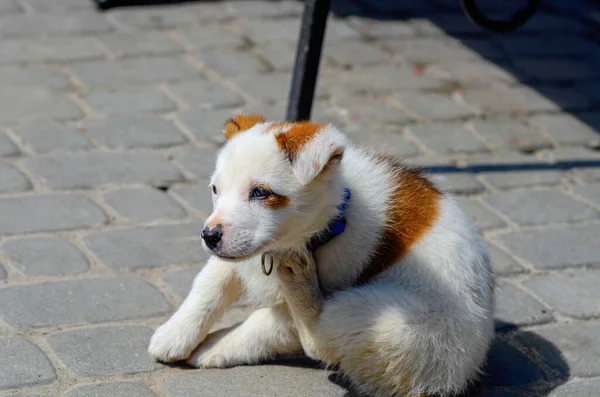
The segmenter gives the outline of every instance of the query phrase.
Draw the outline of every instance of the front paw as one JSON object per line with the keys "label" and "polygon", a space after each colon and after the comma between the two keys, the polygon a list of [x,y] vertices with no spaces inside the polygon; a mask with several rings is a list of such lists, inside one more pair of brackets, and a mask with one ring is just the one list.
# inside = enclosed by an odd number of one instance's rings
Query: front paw
{"label": "front paw", "polygon": [[148,350],[149,354],[157,361],[165,363],[171,363],[187,359],[198,345],[197,335],[189,330],[186,330],[186,327],[173,321],[169,321],[157,329],[151,338]]}
{"label": "front paw", "polygon": [[278,276],[284,283],[290,285],[299,284],[304,284],[317,279],[315,262],[311,253],[310,252],[299,252],[292,252],[282,257],[277,268]]}

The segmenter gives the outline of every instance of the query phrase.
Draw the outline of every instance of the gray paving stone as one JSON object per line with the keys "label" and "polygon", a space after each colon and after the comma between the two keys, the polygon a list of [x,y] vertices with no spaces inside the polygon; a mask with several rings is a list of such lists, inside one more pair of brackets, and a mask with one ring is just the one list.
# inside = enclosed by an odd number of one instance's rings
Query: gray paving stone
{"label": "gray paving stone", "polygon": [[508,248],[511,252],[527,261],[539,269],[554,269],[574,266],[599,265],[600,251],[600,225],[588,225],[586,226],[558,227],[526,232],[516,232],[498,237],[496,241]]}
{"label": "gray paving stone", "polygon": [[338,99],[333,99],[333,104],[338,111],[343,110],[345,121],[361,125],[369,125],[402,124],[406,124],[410,119],[409,115],[405,112],[387,101],[382,100],[378,98],[366,97],[343,97]]}
{"label": "gray paving stone", "polygon": [[281,71],[288,71],[293,69],[296,51],[294,44],[287,42],[271,42],[254,48],[254,50],[262,59],[266,60],[269,65],[276,70]]}
{"label": "gray paving stone", "polygon": [[479,230],[485,230],[498,228],[506,226],[506,223],[498,216],[486,208],[479,202],[473,199],[464,197],[456,197],[455,199],[461,208],[476,226]]}
{"label": "gray paving stone", "polygon": [[100,186],[118,185],[138,183],[157,185],[164,185],[182,180],[183,176],[175,166],[158,153],[116,153],[94,152],[95,153],[78,154],[26,159],[22,164],[45,186],[52,189],[87,189]]}
{"label": "gray paving stone", "polygon": [[70,120],[77,119],[83,116],[83,113],[76,104],[72,102],[62,95],[40,88],[26,88],[4,87],[0,93],[0,122],[7,123],[13,123],[25,119],[49,118],[59,120]]}
{"label": "gray paving stone", "polygon": [[573,187],[574,193],[593,203],[597,206],[600,206],[600,184],[592,184],[584,186],[577,186]]}
{"label": "gray paving stone", "polygon": [[508,216],[515,222],[521,225],[534,225],[558,222],[575,222],[593,219],[598,217],[598,212],[584,204],[579,202],[562,192],[557,190],[543,190],[539,191],[527,190],[520,190],[491,194],[484,198],[487,202]]}
{"label": "gray paving stone", "polygon": [[163,275],[163,281],[166,283],[170,290],[183,299],[187,296],[191,288],[194,279],[201,269],[199,268],[194,268],[192,269],[187,269],[168,272]]}
{"label": "gray paving stone", "polygon": [[384,64],[349,70],[334,70],[323,68],[318,81],[318,88],[325,93],[329,92],[338,93],[343,96],[348,95],[348,92],[360,93],[365,92],[375,93],[416,91],[438,89],[444,85],[444,81],[423,73],[419,73],[414,70],[407,67],[397,67],[392,65]]}
{"label": "gray paving stone", "polygon": [[[327,379],[332,372],[300,365],[294,366],[276,365],[237,367],[223,371],[212,369],[191,372],[187,374],[173,375],[166,378],[162,385],[171,397],[181,397],[193,395],[199,395],[197,390],[202,390],[203,394],[213,396],[220,394],[232,397],[261,396],[269,396],[278,394],[282,390],[286,390],[285,395],[292,397],[310,395],[328,397],[337,396],[341,397],[347,395],[347,391]],[[257,382],[257,378],[262,380]]]}
{"label": "gray paving stone", "polygon": [[235,34],[230,30],[222,26],[202,24],[203,25],[192,25],[186,26],[181,29],[184,36],[186,37],[190,44],[199,49],[214,48],[227,48],[231,49],[245,47],[245,41],[239,36]]}
{"label": "gray paving stone", "polygon": [[370,128],[366,130],[362,128],[359,128],[355,130],[348,129],[344,131],[349,138],[355,143],[383,152],[391,153],[397,156],[404,157],[411,157],[420,154],[420,151],[418,147],[407,139],[401,132],[382,129],[376,129]]}
{"label": "gray paving stone", "polygon": [[166,266],[171,264],[194,263],[203,263],[206,256],[203,251],[200,235],[204,225],[198,223],[188,224],[159,226],[140,228],[131,228],[91,233],[84,238],[85,243],[98,258],[109,267],[117,269],[131,269]]}
{"label": "gray paving stone", "polygon": [[205,65],[214,70],[222,76],[227,77],[242,75],[254,75],[258,73],[264,73],[269,70],[264,63],[256,56],[250,52],[236,51],[208,50],[203,50],[197,56]]}
{"label": "gray paving stone", "polygon": [[103,277],[105,278],[85,279],[8,287],[0,290],[0,306],[3,319],[9,324],[22,329],[90,324],[160,316],[169,312],[171,307],[159,291],[142,279],[131,277]]}
{"label": "gray paving stone", "polygon": [[96,89],[84,95],[84,99],[88,102],[91,107],[101,114],[106,115],[125,115],[129,116],[138,113],[147,113],[156,114],[156,113],[173,111],[177,109],[176,104],[161,92],[152,87],[122,87],[124,88],[106,89]]}
{"label": "gray paving stone", "polygon": [[5,254],[13,265],[25,274],[31,276],[61,276],[77,274],[86,272],[90,267],[89,263],[85,255],[69,242],[61,238],[52,236],[42,236],[9,240],[3,243],[0,248]]}
{"label": "gray paving stone", "polygon": [[128,58],[115,61],[85,62],[73,64],[71,67],[73,71],[83,83],[89,86],[119,86],[123,84],[144,84],[182,80],[201,76],[200,71],[196,69],[181,59],[176,58],[154,57],[147,58]]}
{"label": "gray paving stone", "polygon": [[295,43],[298,38],[298,34],[300,26],[300,20],[296,18],[291,19],[271,20],[246,20],[239,27],[244,34],[254,43],[260,44],[268,42],[277,41],[283,42],[285,41]]}
{"label": "gray paving stone", "polygon": [[6,271],[2,266],[1,264],[0,266],[0,280],[2,280],[6,279],[7,275]]}
{"label": "gray paving stone", "polygon": [[4,133],[0,132],[0,157],[15,156],[20,154],[20,150],[10,138]]}
{"label": "gray paving stone", "polygon": [[51,120],[33,120],[31,121],[26,121],[17,126],[13,131],[22,141],[25,145],[36,153],[65,152],[91,149],[93,146],[89,139],[82,133],[69,125],[61,124]]}
{"label": "gray paving stone", "polygon": [[66,13],[62,14],[28,13],[23,14],[6,16],[0,18],[0,35],[4,38],[14,38],[44,36],[77,35],[82,35],[96,33],[103,33],[111,31],[113,28],[101,14],[90,12],[83,13]]}
{"label": "gray paving stone", "polygon": [[0,192],[14,192],[31,190],[32,188],[31,184],[25,175],[20,171],[11,165],[4,163],[0,163]]}
{"label": "gray paving stone", "polygon": [[173,159],[195,175],[200,178],[206,178],[211,176],[215,166],[216,161],[217,151],[213,149],[188,147],[175,148],[172,152]]}
{"label": "gray paving stone", "polygon": [[36,232],[67,230],[93,227],[101,225],[109,221],[103,211],[92,201],[86,197],[74,194],[46,194],[33,196],[11,197],[0,199],[0,235],[22,234]]}
{"label": "gray paving stone", "polygon": [[533,292],[563,315],[582,319],[600,316],[600,292],[598,288],[598,283],[600,280],[600,273],[596,271],[580,270],[573,270],[562,273],[549,274],[533,277],[525,281],[524,285],[533,291]]}
{"label": "gray paving stone", "polygon": [[542,380],[544,377],[543,371],[530,359],[524,354],[508,343],[498,338],[497,337],[490,349],[488,356],[488,360],[483,381],[486,386],[515,386],[527,384]]}
{"label": "gray paving stone", "polygon": [[113,191],[109,192],[104,195],[104,201],[118,212],[123,217],[129,220],[147,222],[165,219],[180,219],[188,217],[186,211],[172,198],[167,194],[159,190],[150,188],[142,188],[138,189],[126,189]]}
{"label": "gray paving stone", "polygon": [[493,43],[485,40],[471,39],[456,40],[445,38],[412,38],[408,40],[385,40],[384,43],[402,61],[415,63],[435,63],[443,59],[481,60],[486,58],[491,59],[498,59],[504,57],[504,52]]}
{"label": "gray paving stone", "polygon": [[561,184],[564,180],[564,174],[560,171],[545,170],[543,171],[511,171],[513,170],[505,172],[496,172],[482,173],[483,178],[490,183],[500,189],[508,189],[524,187],[539,186],[551,186]]}
{"label": "gray paving stone", "polygon": [[287,73],[274,72],[269,74],[261,75],[242,75],[231,78],[232,82],[242,89],[250,96],[260,101],[270,101],[285,100],[289,94],[289,87],[291,76]]}
{"label": "gray paving stone", "polygon": [[481,60],[454,60],[443,60],[439,63],[433,64],[428,68],[435,74],[458,82],[463,86],[476,87],[488,86],[494,82],[499,82],[509,84],[517,82],[517,78],[515,76],[493,62]]}
{"label": "gray paving stone", "polygon": [[66,394],[66,397],[147,397],[155,397],[156,395],[146,386],[139,383],[131,382],[115,382],[113,383],[96,383],[78,387]]}
{"label": "gray paving stone", "polygon": [[361,65],[383,63],[388,61],[388,56],[380,49],[375,45],[359,41],[334,41],[326,44],[322,55],[336,64],[336,65],[346,67],[355,67]]}
{"label": "gray paving stone", "polygon": [[122,57],[152,55],[165,55],[183,53],[184,49],[181,45],[177,43],[162,32],[146,31],[142,33],[138,32],[115,33],[108,35],[103,35],[99,37],[100,41],[109,48],[112,53],[118,57]]}
{"label": "gray paving stone", "polygon": [[496,302],[495,315],[497,322],[496,329],[512,328],[514,325],[518,326],[540,324],[546,323],[552,321],[552,317],[548,312],[546,308],[527,293],[506,282],[498,281],[495,291]]}
{"label": "gray paving stone", "polygon": [[90,120],[85,123],[85,127],[88,133],[92,136],[94,140],[107,147],[121,149],[144,148],[158,148],[176,146],[186,144],[187,140],[183,134],[170,122],[164,119],[153,117],[110,117],[112,118]]}
{"label": "gray paving stone", "polygon": [[519,150],[528,152],[543,149],[552,148],[552,142],[533,129],[522,123],[508,120],[495,121],[483,120],[476,120],[469,123],[469,127],[485,138],[494,149],[503,150]]}
{"label": "gray paving stone", "polygon": [[231,3],[236,13],[248,17],[269,19],[298,17],[302,15],[303,6],[295,1],[280,1],[276,4],[276,8],[270,0],[247,0],[249,1]]}
{"label": "gray paving stone", "polygon": [[51,383],[57,379],[56,372],[48,359],[39,348],[27,340],[19,338],[6,338],[0,340],[0,389],[7,389]]}
{"label": "gray paving stone", "polygon": [[93,376],[106,376],[147,372],[151,371],[157,367],[147,353],[148,343],[153,331],[147,327],[137,326],[112,326],[70,331],[53,334],[47,337],[48,343],[70,370],[78,376],[88,377]]}
{"label": "gray paving stone", "polygon": [[574,115],[564,114],[558,114],[536,115],[530,119],[532,125],[547,134],[560,144],[569,145],[573,145],[596,146],[600,140],[600,135],[598,131],[600,127],[600,115],[585,114],[580,118]]}
{"label": "gray paving stone", "polygon": [[475,138],[472,132],[467,130],[462,124],[451,124],[428,124],[412,125],[407,128],[412,134],[430,149],[442,154],[471,153],[484,152],[488,152],[489,148],[479,140]]}
{"label": "gray paving stone", "polygon": [[567,59],[523,59],[515,62],[516,67],[521,70],[525,77],[520,80],[525,81],[558,82],[564,81],[587,80],[597,78],[599,74],[597,69],[581,60]]}
{"label": "gray paving stone", "polygon": [[484,191],[485,187],[479,182],[473,174],[465,173],[433,173],[430,178],[442,191],[455,194],[476,194]]}
{"label": "gray paving stone", "polygon": [[478,112],[477,108],[471,105],[471,107],[461,104],[448,95],[433,93],[395,93],[394,98],[402,107],[416,118],[425,120],[432,119],[454,119],[475,116]]}
{"label": "gray paving stone", "polygon": [[113,17],[120,26],[131,29],[162,29],[188,25],[198,22],[199,18],[199,14],[204,10],[208,17],[212,16],[203,8],[191,8],[186,5],[176,5],[168,7],[148,7],[143,9],[135,8],[126,8],[118,9],[113,12]]}
{"label": "gray paving stone", "polygon": [[169,85],[170,90],[187,104],[193,107],[208,108],[215,108],[240,106],[244,104],[244,100],[237,94],[231,91],[221,84],[204,80],[192,80],[190,81],[182,82]]}
{"label": "gray paving stone", "polygon": [[[534,331],[538,336],[537,340],[533,340],[532,335],[527,333],[516,336],[517,340],[528,348],[538,354],[545,364],[561,370],[563,376],[567,375],[585,377],[599,376],[600,372],[600,347],[597,342],[600,335],[600,325],[596,322],[590,323],[576,323],[544,327]],[[548,348],[549,342],[553,345],[555,352]]]}
{"label": "gray paving stone", "polygon": [[492,263],[492,267],[496,275],[503,276],[508,276],[524,272],[524,268],[520,265],[511,257],[507,254],[499,249],[489,244],[488,247]]}
{"label": "gray paving stone", "polygon": [[174,187],[172,191],[196,210],[199,211],[208,217],[211,213],[213,208],[212,198],[208,186],[208,180],[203,180],[198,183],[193,185],[183,185]]}
{"label": "gray paving stone", "polygon": [[28,66],[21,65],[17,66],[10,66],[0,67],[0,81],[2,81],[4,87],[21,87],[30,88],[35,87],[44,88],[52,90],[67,90],[72,89],[72,84],[68,76],[64,71],[54,68],[44,66],[34,65]]}
{"label": "gray paving stone", "polygon": [[223,128],[225,121],[233,116],[234,112],[230,109],[216,109],[212,110],[194,110],[177,113],[178,118],[193,135],[197,141],[204,143],[209,143],[218,146],[223,144],[225,140],[223,132]]}
{"label": "gray paving stone", "polygon": [[582,380],[573,382],[563,385],[558,386],[548,397],[585,397],[597,395],[600,393],[600,379],[594,379],[592,380]]}
{"label": "gray paving stone", "polygon": [[1,3],[0,4],[0,13],[5,14],[22,12],[23,10],[22,9],[15,0],[7,0]]}
{"label": "gray paving stone", "polygon": [[45,0],[26,0],[27,4],[29,4],[34,10],[39,12],[56,13],[62,13],[70,11],[94,10],[93,5],[86,2],[82,2],[79,0],[55,0],[49,3]]}
{"label": "gray paving stone", "polygon": [[399,21],[391,21],[354,17],[349,20],[350,26],[358,30],[369,38],[382,38],[391,37],[404,38],[412,36],[416,33],[414,24],[407,23],[403,23]]}
{"label": "gray paving stone", "polygon": [[[495,85],[487,88],[467,89],[463,94],[464,100],[469,104],[476,105],[486,113],[493,114],[513,114],[529,112],[555,112],[563,109],[578,109],[589,105],[589,100],[582,95],[576,92],[550,88],[535,90],[529,87],[521,86],[508,87],[499,85]],[[556,103],[559,97],[561,103]]]}
{"label": "gray paving stone", "polygon": [[66,37],[62,38],[54,37],[49,38],[21,39],[2,40],[0,43],[0,64],[11,64],[23,62],[55,62],[78,61],[96,59],[101,59],[105,57],[105,53],[93,39],[88,37]]}

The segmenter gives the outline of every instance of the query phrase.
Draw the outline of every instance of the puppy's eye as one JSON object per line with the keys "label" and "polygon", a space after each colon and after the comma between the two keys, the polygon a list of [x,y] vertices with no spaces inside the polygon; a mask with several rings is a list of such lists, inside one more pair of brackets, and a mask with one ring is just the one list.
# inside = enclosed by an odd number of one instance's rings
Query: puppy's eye
{"label": "puppy's eye", "polygon": [[270,196],[272,193],[266,189],[262,187],[255,187],[251,190],[250,194],[250,198],[253,199],[263,200]]}
{"label": "puppy's eye", "polygon": [[216,195],[217,193],[217,189],[215,185],[213,185],[211,186],[212,190],[212,193]]}

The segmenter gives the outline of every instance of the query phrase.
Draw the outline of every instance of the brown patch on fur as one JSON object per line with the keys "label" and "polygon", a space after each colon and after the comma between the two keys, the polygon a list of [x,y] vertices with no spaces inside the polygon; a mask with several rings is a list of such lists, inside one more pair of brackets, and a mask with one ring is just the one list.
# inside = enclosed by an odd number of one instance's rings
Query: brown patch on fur
{"label": "brown patch on fur", "polygon": [[263,200],[263,201],[267,207],[274,210],[278,210],[286,208],[289,204],[289,197],[275,193],[266,185],[258,185],[272,194]]}
{"label": "brown patch on fur", "polygon": [[315,124],[308,122],[300,122],[292,124],[290,129],[286,132],[278,135],[275,138],[280,149],[285,152],[291,161],[301,152],[304,146],[319,133],[324,129],[325,125],[321,124]]}
{"label": "brown patch on fur", "polygon": [[210,229],[213,229],[218,226],[221,222],[220,218],[216,217],[215,218],[211,220],[207,223],[207,227]]}
{"label": "brown patch on fur", "polygon": [[395,175],[396,188],[392,198],[393,203],[388,210],[387,216],[388,222],[381,232],[379,243],[358,280],[359,285],[369,282],[372,278],[390,267],[408,253],[414,244],[420,240],[433,226],[438,218],[440,210],[439,206],[442,195],[433,185],[430,181],[423,177],[420,170],[408,168],[403,165],[394,157],[385,155],[377,155],[375,159],[389,166],[389,171]]}
{"label": "brown patch on fur", "polygon": [[232,118],[226,121],[224,125],[223,130],[226,140],[229,140],[240,133],[247,130],[251,128],[256,124],[265,122],[265,120],[262,116],[256,115],[240,115]]}
{"label": "brown patch on fur", "polygon": [[312,166],[315,171],[318,171],[320,168],[320,164],[317,160],[313,161]]}

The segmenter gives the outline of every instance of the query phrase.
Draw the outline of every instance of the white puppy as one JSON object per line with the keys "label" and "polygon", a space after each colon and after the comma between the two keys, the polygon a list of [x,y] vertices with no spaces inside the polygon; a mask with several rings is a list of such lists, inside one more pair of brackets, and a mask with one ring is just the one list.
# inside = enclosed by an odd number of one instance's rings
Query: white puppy
{"label": "white puppy", "polygon": [[[354,147],[334,126],[305,123],[268,123],[260,116],[239,116],[227,122],[224,131],[228,141],[219,154],[211,185],[214,207],[203,234],[205,244],[214,254],[195,279],[191,292],[174,315],[154,333],[148,350],[156,360],[167,362],[185,360],[194,367],[210,368],[235,366],[302,352],[331,366],[337,365],[359,391],[375,396],[439,395],[447,396],[464,390],[479,374],[494,332],[493,313],[493,276],[487,251],[477,232],[452,199],[443,194],[415,170],[404,167],[394,158]],[[261,306],[240,326],[208,335],[209,330],[228,306],[244,296]],[[323,245],[312,253],[307,250],[307,242],[330,229],[334,219],[346,218],[345,232],[332,239],[326,238]],[[266,271],[273,257],[275,270],[269,278],[261,270],[261,255],[266,252]],[[344,216],[339,209],[347,189],[351,194]]]}

